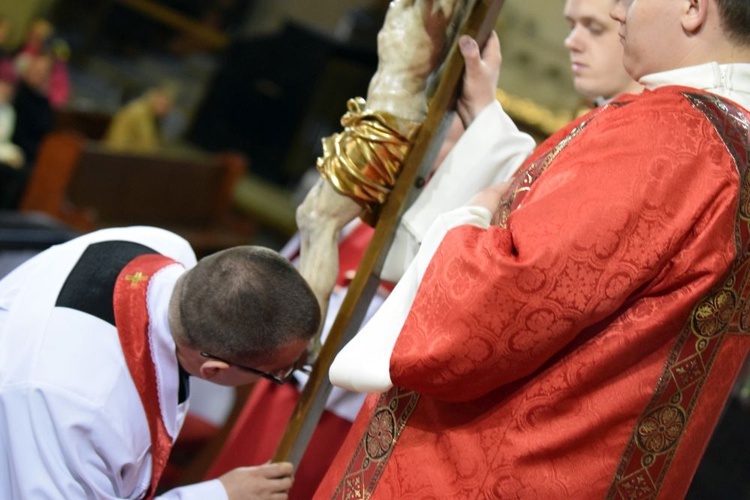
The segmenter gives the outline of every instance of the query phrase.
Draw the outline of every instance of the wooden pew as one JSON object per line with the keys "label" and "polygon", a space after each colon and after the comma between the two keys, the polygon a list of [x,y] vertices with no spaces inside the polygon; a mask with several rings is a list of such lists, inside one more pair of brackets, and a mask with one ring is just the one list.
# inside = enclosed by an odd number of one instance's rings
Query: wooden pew
{"label": "wooden pew", "polygon": [[147,155],[112,152],[76,133],[60,131],[51,133],[43,143],[20,207],[21,211],[42,211],[65,222],[82,231],[129,225],[151,225],[171,230],[185,237],[200,256],[225,248],[249,243],[258,225],[249,218],[240,216],[232,210],[232,198],[235,187],[247,170],[246,159],[239,153],[225,153],[210,155]]}
{"label": "wooden pew", "polygon": [[71,108],[63,108],[55,111],[55,131],[75,131],[92,140],[103,140],[112,118],[112,114],[103,111],[87,110],[83,110]]}

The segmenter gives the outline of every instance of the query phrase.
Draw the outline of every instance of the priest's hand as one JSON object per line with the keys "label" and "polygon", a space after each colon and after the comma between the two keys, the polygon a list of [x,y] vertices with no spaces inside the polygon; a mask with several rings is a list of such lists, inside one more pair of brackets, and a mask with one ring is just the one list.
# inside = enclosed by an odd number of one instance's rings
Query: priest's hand
{"label": "priest's hand", "polygon": [[258,466],[237,468],[222,475],[219,479],[226,491],[229,500],[284,500],[288,498],[288,493],[293,483],[293,464],[286,462],[270,463]]}
{"label": "priest's hand", "polygon": [[481,52],[476,41],[467,35],[462,35],[459,39],[459,47],[465,62],[462,92],[457,103],[457,112],[461,119],[465,128],[469,126],[480,112],[488,105],[495,100],[495,96],[502,59],[499,40],[497,34],[493,31]]}

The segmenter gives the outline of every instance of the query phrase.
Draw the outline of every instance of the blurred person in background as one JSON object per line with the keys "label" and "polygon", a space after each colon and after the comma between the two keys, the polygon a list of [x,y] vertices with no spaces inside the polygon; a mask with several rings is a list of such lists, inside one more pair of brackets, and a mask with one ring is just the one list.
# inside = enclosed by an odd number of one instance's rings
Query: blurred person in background
{"label": "blurred person in background", "polygon": [[163,139],[161,129],[161,122],[173,108],[175,99],[175,90],[172,86],[162,85],[148,90],[143,95],[128,103],[115,114],[104,138],[104,145],[114,150],[144,153],[156,153],[163,147]]}
{"label": "blurred person in background", "polygon": [[623,49],[618,32],[619,24],[608,14],[615,4],[615,0],[566,0],[564,7],[564,16],[571,30],[563,42],[570,55],[573,84],[577,92],[591,104],[602,104],[624,93],[638,93],[643,89],[626,71],[623,64]]}

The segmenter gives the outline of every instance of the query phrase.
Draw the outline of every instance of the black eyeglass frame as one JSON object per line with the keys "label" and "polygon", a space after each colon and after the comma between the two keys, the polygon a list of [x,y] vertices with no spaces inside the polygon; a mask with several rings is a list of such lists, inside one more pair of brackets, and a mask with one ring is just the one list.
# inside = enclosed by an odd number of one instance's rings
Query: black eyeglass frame
{"label": "black eyeglass frame", "polygon": [[302,365],[299,360],[289,367],[277,370],[276,373],[270,373],[251,367],[235,363],[206,352],[200,352],[201,356],[223,362],[249,372],[272,381],[277,384],[281,385],[287,382],[291,377],[295,371],[299,370],[305,373],[310,373],[311,366],[307,365]]}

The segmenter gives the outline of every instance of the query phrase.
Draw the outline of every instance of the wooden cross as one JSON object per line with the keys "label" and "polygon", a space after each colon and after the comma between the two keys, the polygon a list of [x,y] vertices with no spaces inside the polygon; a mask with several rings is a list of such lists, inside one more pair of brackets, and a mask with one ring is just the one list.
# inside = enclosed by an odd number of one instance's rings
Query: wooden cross
{"label": "wooden cross", "polygon": [[298,465],[315,428],[323,412],[332,387],[328,378],[328,370],[338,350],[354,336],[361,326],[367,310],[380,282],[379,275],[401,217],[408,206],[416,197],[420,188],[425,184],[426,177],[436,159],[454,116],[456,99],[464,67],[464,62],[455,42],[461,34],[467,34],[476,39],[481,46],[487,39],[492,31],[504,0],[468,0],[457,34],[438,74],[439,79],[430,98],[426,117],[410,151],[404,161],[403,167],[393,191],[384,205],[372,239],[363,257],[316,362],[274,457],[273,462],[288,461]]}

